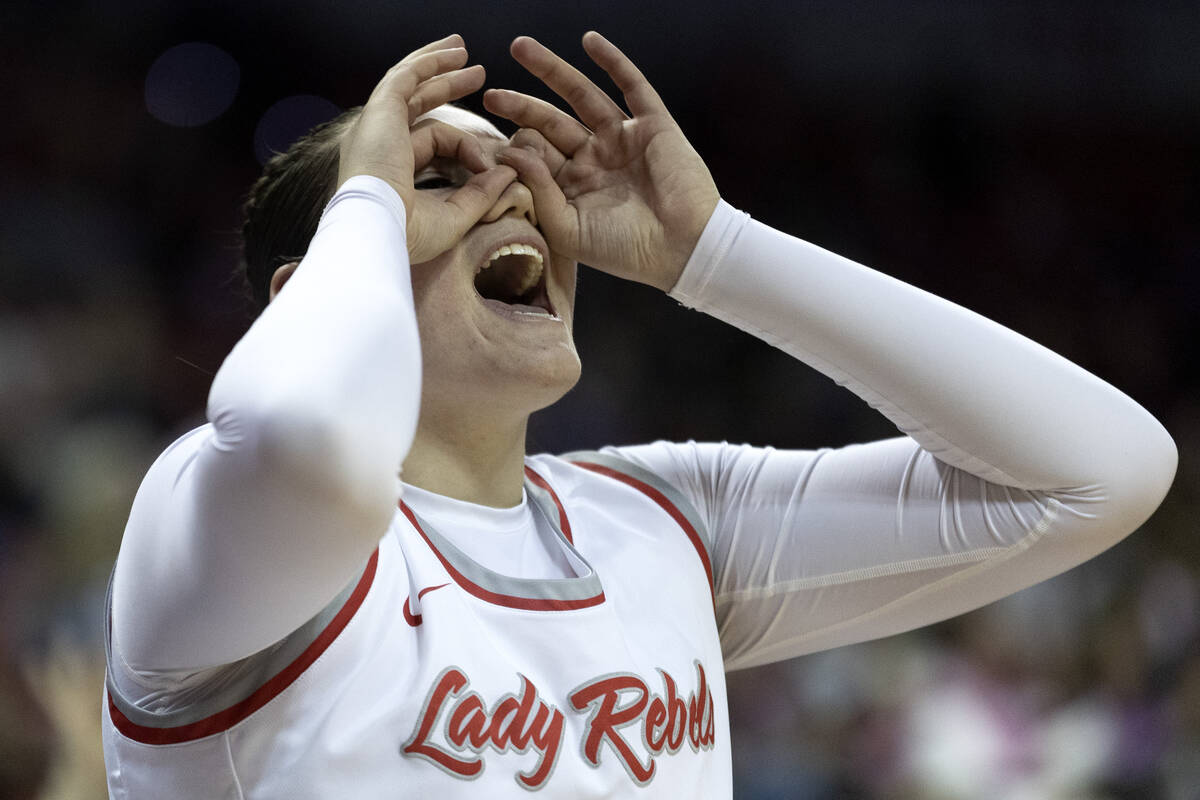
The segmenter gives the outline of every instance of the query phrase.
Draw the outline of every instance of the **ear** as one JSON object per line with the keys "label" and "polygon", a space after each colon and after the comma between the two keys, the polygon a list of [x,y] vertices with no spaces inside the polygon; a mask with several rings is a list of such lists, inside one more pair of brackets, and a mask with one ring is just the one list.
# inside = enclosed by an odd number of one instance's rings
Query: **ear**
{"label": "ear", "polygon": [[269,287],[269,298],[268,302],[273,301],[290,277],[291,277],[300,263],[297,261],[292,261],[278,267],[272,275]]}

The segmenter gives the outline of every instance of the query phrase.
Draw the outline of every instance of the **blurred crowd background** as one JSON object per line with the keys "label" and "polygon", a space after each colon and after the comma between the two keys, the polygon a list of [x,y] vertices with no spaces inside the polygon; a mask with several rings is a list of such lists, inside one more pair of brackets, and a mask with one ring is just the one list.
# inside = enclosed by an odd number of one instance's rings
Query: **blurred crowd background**
{"label": "blurred crowd background", "polygon": [[[528,32],[579,63],[581,32],[595,27],[624,47],[652,80],[712,170],[724,197],[759,219],[978,310],[1053,348],[1120,387],[1162,419],[1181,447],[1180,473],[1163,507],[1138,533],[1086,566],[980,611],[929,629],[729,676],[738,798],[995,798],[999,800],[1200,799],[1200,471],[1200,348],[1200,6],[1194,2],[749,2],[714,4],[617,0],[425,3],[377,0],[45,2],[0,5],[0,361],[0,798],[103,798],[99,732],[104,591],[133,492],[155,455],[179,433],[201,422],[210,378],[251,319],[235,274],[240,201],[264,158],[313,124],[365,99],[380,74],[409,49],[459,31],[494,85],[539,91],[506,55],[511,37]],[[556,451],[661,438],[735,441],[806,449],[891,436],[894,430],[859,400],[778,351],[645,289],[588,270],[581,278],[576,336],[585,366],[582,384],[532,426],[531,451]]]}

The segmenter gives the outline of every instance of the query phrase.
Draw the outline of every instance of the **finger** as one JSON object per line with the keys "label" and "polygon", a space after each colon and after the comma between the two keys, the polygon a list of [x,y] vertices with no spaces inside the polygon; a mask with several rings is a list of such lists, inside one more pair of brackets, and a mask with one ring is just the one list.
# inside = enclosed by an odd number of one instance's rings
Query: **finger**
{"label": "finger", "polygon": [[538,131],[530,128],[520,128],[510,139],[510,144],[515,147],[521,147],[534,150],[545,162],[551,174],[555,176],[566,162],[567,158]]}
{"label": "finger", "polygon": [[510,120],[522,128],[536,129],[541,132],[552,145],[564,154],[571,155],[586,142],[591,132],[579,121],[547,102],[515,91],[500,89],[490,89],[483,95],[484,107],[492,113]]}
{"label": "finger", "polygon": [[414,172],[425,166],[436,157],[453,158],[473,172],[478,173],[486,171],[490,166],[484,158],[482,146],[476,136],[444,122],[432,119],[425,119],[413,127],[411,134],[411,140],[414,158]]}
{"label": "finger", "polygon": [[406,102],[415,92],[419,85],[437,75],[463,67],[467,59],[466,48],[457,47],[428,52],[394,65],[376,87],[376,91],[397,92]]}
{"label": "finger", "polygon": [[502,165],[477,174],[444,201],[444,207],[456,240],[489,211],[508,187],[517,177],[516,171],[511,167]]}
{"label": "finger", "polygon": [[520,181],[529,188],[533,196],[534,210],[540,225],[552,238],[560,241],[562,245],[556,248],[564,252],[574,252],[574,227],[571,222],[574,212],[554,178],[546,162],[533,150],[523,147],[507,147],[496,153],[497,160],[514,168]]}
{"label": "finger", "polygon": [[666,108],[657,92],[643,74],[623,52],[598,32],[590,31],[583,36],[583,46],[589,57],[608,74],[621,92],[631,112],[636,116],[650,113],[665,112]]}
{"label": "finger", "polygon": [[486,76],[485,69],[481,64],[472,66],[438,75],[420,84],[408,102],[408,106],[410,119],[414,119],[434,108],[465,96],[481,88]]}
{"label": "finger", "polygon": [[515,39],[509,50],[519,63],[568,103],[582,122],[594,131],[605,124],[626,119],[626,115],[614,101],[581,72],[531,37],[523,36]]}
{"label": "finger", "polygon": [[457,34],[452,34],[430,43],[408,54],[402,59],[401,64],[416,57],[432,51],[454,48],[464,47],[465,43],[461,35]]}

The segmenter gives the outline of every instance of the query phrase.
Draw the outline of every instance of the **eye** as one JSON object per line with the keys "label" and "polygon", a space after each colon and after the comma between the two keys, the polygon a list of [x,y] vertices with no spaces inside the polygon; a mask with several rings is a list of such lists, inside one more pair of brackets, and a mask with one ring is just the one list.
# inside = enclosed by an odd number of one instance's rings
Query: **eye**
{"label": "eye", "polygon": [[414,189],[425,191],[432,191],[454,189],[463,185],[471,176],[471,172],[464,167],[453,158],[437,158],[416,170],[414,181]]}
{"label": "eye", "polygon": [[430,174],[419,178],[414,181],[414,188],[418,190],[434,190],[438,189],[451,188],[456,186],[456,182],[447,176],[436,174]]}

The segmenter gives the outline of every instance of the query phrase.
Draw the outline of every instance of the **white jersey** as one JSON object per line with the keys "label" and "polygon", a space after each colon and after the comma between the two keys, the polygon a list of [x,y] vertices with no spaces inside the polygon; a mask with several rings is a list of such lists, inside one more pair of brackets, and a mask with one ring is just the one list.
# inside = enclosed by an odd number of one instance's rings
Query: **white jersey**
{"label": "white jersey", "polygon": [[525,491],[575,573],[575,578],[515,580],[476,563],[405,504],[358,578],[319,615],[278,645],[244,661],[177,712],[162,714],[139,709],[110,681],[106,739],[111,759],[122,762],[122,797],[154,797],[171,785],[173,798],[522,797],[531,789],[545,797],[596,798],[619,796],[638,786],[654,786],[653,797],[729,797],[730,750],[723,664],[713,612],[712,570],[707,531],[686,499],[654,476],[613,455],[582,454],[562,459],[545,456],[529,459]]}
{"label": "white jersey", "polygon": [[779,347],[843,384],[893,421],[905,436],[863,445],[810,451],[660,441],[570,460],[542,455],[527,460],[524,515],[513,543],[481,506],[453,516],[414,491],[401,506],[398,474],[417,424],[421,369],[400,199],[384,182],[360,176],[347,181],[333,198],[301,268],[226,359],[212,386],[207,425],[177,440],[152,466],[135,499],[112,580],[104,741],[110,793],[118,799],[524,796],[730,797],[731,763],[723,672],[903,631],[964,612],[1057,574],[1119,541],[1151,515],[1172,481],[1177,457],[1169,434],[1130,398],[1057,355],[965,309],[751,220],[721,202],[671,295]]}

